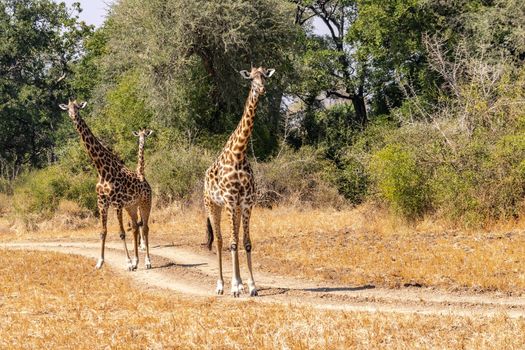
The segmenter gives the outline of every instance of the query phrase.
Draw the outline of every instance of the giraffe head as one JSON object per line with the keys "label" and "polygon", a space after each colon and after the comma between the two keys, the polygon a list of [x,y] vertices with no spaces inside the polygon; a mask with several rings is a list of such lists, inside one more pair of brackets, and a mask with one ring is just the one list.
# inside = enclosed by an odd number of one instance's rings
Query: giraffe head
{"label": "giraffe head", "polygon": [[133,135],[139,138],[139,142],[144,142],[145,138],[149,136],[153,133],[153,130],[147,129],[140,129],[142,130],[132,132]]}
{"label": "giraffe head", "polygon": [[79,110],[84,108],[87,104],[87,102],[83,102],[79,104],[76,100],[72,100],[74,101],[69,100],[68,104],[60,104],[59,107],[63,110],[69,111],[68,112],[70,117],[73,118],[77,116]]}
{"label": "giraffe head", "polygon": [[271,77],[274,73],[276,69],[268,69],[261,67],[257,68],[252,68],[250,72],[243,70],[239,72],[244,78],[252,81],[251,86],[252,84],[252,90],[255,94],[259,95],[263,95],[265,93],[265,89],[264,85],[267,78]]}

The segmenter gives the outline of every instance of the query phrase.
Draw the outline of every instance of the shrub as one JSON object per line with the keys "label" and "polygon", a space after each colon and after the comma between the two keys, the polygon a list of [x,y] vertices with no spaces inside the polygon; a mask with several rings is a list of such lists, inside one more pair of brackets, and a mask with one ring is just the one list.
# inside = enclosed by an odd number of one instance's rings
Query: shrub
{"label": "shrub", "polygon": [[12,186],[11,181],[2,177],[0,177],[0,193],[5,194],[7,195],[12,194]]}
{"label": "shrub", "polygon": [[43,170],[30,172],[17,181],[14,193],[14,207],[16,214],[25,215],[32,213],[36,213],[48,216],[54,212],[58,206],[60,199],[64,197],[68,189],[69,185],[67,178],[60,170],[57,166],[51,166]]}
{"label": "shrub", "polygon": [[68,190],[64,198],[70,201],[72,201],[79,205],[81,208],[89,210],[92,214],[98,214],[97,196],[95,191],[97,179],[97,177],[90,173],[82,173],[70,177],[69,186]]}
{"label": "shrub", "polygon": [[162,202],[169,202],[176,200],[189,201],[194,193],[202,193],[204,175],[205,171],[213,162],[213,158],[207,151],[197,147],[179,147],[175,146],[172,148],[163,148],[148,157],[146,161],[146,177],[152,186],[158,201]]}
{"label": "shrub", "polygon": [[337,170],[331,162],[322,159],[315,149],[308,147],[302,147],[298,152],[287,149],[278,156],[265,163],[253,163],[258,195],[258,204],[265,206],[270,206],[281,203],[296,204],[308,204],[314,206],[324,206],[328,205],[337,207],[343,205],[343,198],[339,195],[334,182],[337,178]]}
{"label": "shrub", "polygon": [[335,181],[339,192],[340,193],[353,204],[360,204],[365,200],[370,182],[369,175],[364,165],[355,159],[348,159],[344,161],[343,169],[337,172],[337,177]]}
{"label": "shrub", "polygon": [[96,178],[90,174],[81,173],[75,174],[69,173],[66,167],[62,165],[56,164],[41,170],[31,172],[26,174],[16,181],[15,185],[13,202],[15,213],[22,216],[33,214],[44,217],[50,217],[57,209],[61,200],[65,199],[76,202],[80,207],[88,210],[93,213],[97,213],[96,197],[95,188]]}
{"label": "shrub", "polygon": [[386,201],[395,211],[397,211],[407,218],[413,219],[423,214],[430,204],[429,202],[430,198],[425,176],[418,165],[414,154],[408,149],[396,144],[390,144],[385,147],[373,155],[370,164],[370,169],[371,175],[377,187],[380,197]]}
{"label": "shrub", "polygon": [[5,215],[9,213],[11,211],[12,203],[12,197],[0,192],[0,217]]}

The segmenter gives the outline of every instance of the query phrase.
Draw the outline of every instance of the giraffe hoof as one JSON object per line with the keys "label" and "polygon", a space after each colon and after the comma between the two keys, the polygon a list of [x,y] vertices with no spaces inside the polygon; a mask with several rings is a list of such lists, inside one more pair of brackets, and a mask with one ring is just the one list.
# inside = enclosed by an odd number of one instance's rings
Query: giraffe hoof
{"label": "giraffe hoof", "polygon": [[131,264],[131,270],[129,271],[133,271],[137,270],[138,266],[138,259],[136,259],[134,258]]}
{"label": "giraffe hoof", "polygon": [[234,298],[238,298],[240,295],[241,294],[237,291],[233,292],[232,293],[232,294]]}
{"label": "giraffe hoof", "polygon": [[216,294],[219,295],[223,295],[224,290],[223,287],[223,283],[220,279],[219,281],[218,279],[216,289]]}
{"label": "giraffe hoof", "polygon": [[104,260],[103,259],[99,259],[95,267],[96,269],[100,269],[103,265],[104,264]]}
{"label": "giraffe hoof", "polygon": [[254,289],[250,291],[250,297],[253,297],[258,296],[258,293],[256,289]]}
{"label": "giraffe hoof", "polygon": [[238,286],[238,294],[241,294],[245,292],[245,289],[243,284],[242,283],[241,281],[240,284]]}

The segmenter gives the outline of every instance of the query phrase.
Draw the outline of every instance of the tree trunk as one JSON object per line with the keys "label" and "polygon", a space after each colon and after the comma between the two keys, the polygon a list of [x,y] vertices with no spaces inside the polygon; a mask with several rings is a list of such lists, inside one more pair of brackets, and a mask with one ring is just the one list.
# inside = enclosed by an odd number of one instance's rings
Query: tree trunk
{"label": "tree trunk", "polygon": [[366,105],[365,100],[363,95],[363,91],[362,87],[359,87],[359,91],[355,94],[352,97],[352,103],[356,114],[356,118],[358,122],[363,127],[365,127],[368,121],[367,114]]}

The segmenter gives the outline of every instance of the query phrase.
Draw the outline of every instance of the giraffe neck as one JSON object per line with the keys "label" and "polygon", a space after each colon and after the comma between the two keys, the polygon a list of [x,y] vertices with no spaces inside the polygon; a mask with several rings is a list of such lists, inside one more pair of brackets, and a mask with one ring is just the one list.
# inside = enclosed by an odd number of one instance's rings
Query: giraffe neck
{"label": "giraffe neck", "polygon": [[254,122],[254,118],[259,98],[259,94],[252,88],[250,91],[248,98],[245,104],[243,115],[236,129],[230,137],[226,146],[226,150],[229,150],[233,155],[235,160],[241,161],[245,158],[249,139],[252,133]]}
{"label": "giraffe neck", "polygon": [[144,150],[145,138],[140,136],[139,141],[138,158],[137,165],[137,169],[136,171],[140,179],[143,180],[144,178]]}
{"label": "giraffe neck", "polygon": [[[123,165],[122,161],[111,152],[103,145],[100,142],[94,135],[83,119],[77,114],[71,117],[77,131],[80,136],[82,141],[100,176],[102,176],[111,169],[111,165],[118,164]],[[108,168],[104,166],[108,164]]]}

